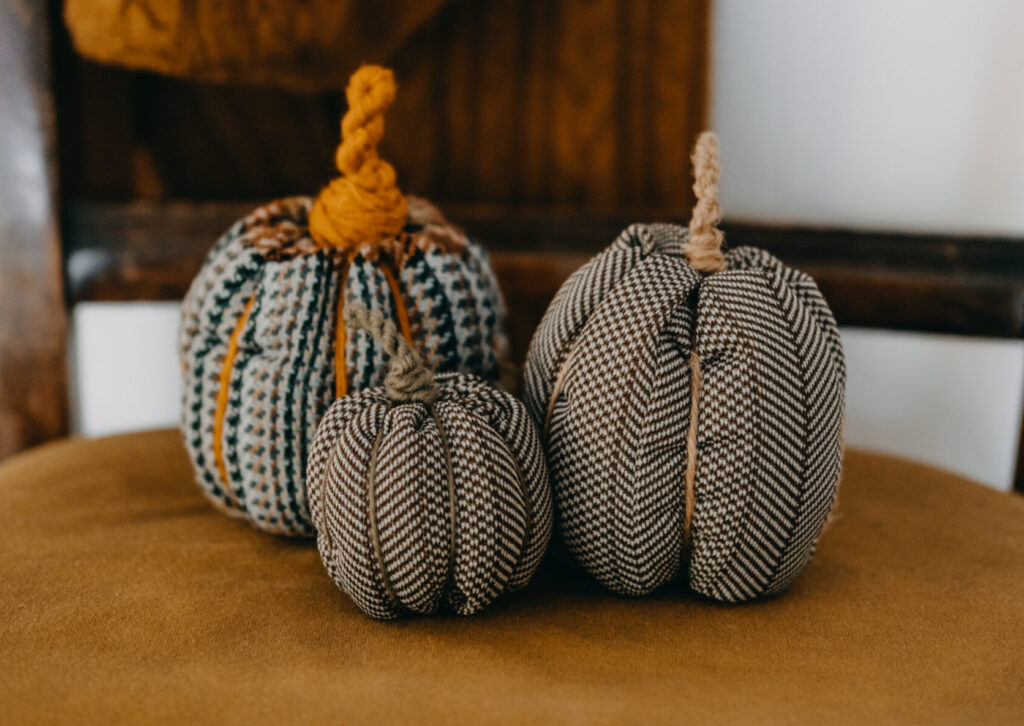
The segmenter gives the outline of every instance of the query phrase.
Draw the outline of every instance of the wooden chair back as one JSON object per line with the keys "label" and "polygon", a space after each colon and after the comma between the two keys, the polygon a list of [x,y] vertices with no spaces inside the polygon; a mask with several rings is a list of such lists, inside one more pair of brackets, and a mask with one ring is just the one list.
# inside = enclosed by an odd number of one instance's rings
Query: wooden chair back
{"label": "wooden chair back", "polygon": [[[179,300],[214,239],[256,203],[230,199],[265,199],[317,189],[330,175],[342,94],[305,95],[265,88],[211,86],[92,65],[75,56],[59,18],[33,3],[0,3],[0,316],[0,457],[67,432],[66,315],[78,301]],[[669,34],[652,12],[631,12],[627,0],[600,0],[577,18],[571,4],[524,2],[450,3],[392,59],[403,86],[389,121],[386,153],[400,171],[402,186],[438,201],[447,214],[489,245],[511,309],[511,340],[520,359],[552,295],[568,274],[635,220],[684,220],[690,207],[688,146],[704,124],[708,0],[680,0],[672,4],[680,17]],[[725,224],[729,243],[762,246],[816,277],[842,325],[1024,339],[1024,240]],[[573,29],[586,20],[585,30],[607,39],[598,46]],[[1016,487],[1024,491],[1024,461],[1018,452]]]}

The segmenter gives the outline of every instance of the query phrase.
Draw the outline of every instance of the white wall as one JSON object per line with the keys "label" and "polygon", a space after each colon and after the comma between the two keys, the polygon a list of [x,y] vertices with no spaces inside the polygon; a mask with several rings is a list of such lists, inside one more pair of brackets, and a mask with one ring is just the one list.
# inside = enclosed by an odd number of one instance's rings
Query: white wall
{"label": "white wall", "polygon": [[[722,198],[728,218],[870,228],[1024,234],[1024,2],[996,0],[718,0],[714,14],[711,117],[721,139],[723,158]],[[847,443],[922,460],[1003,489],[1009,487],[1024,387],[1024,343],[849,329],[843,331],[849,365]],[[91,305],[78,306],[74,315],[79,430],[90,435],[177,423],[180,384],[174,345],[177,305]]]}
{"label": "white wall", "polygon": [[1011,489],[1024,393],[1024,345],[1018,342],[857,329],[842,330],[848,369],[846,423],[847,445],[923,461],[1004,490]]}
{"label": "white wall", "polygon": [[711,119],[721,138],[723,159],[722,198],[727,216],[756,220],[877,228],[1022,234],[1024,230],[1024,3],[1019,0],[717,0],[713,17]]}
{"label": "white wall", "polygon": [[77,305],[73,311],[71,329],[72,427],[78,433],[95,436],[134,430],[178,425],[181,397],[181,374],[176,347],[176,335],[180,306],[176,303],[91,303]]}
{"label": "white wall", "polygon": [[[716,0],[713,17],[711,123],[719,133],[722,151],[721,196],[729,219],[875,229],[1024,235],[1024,1],[1003,0]],[[1024,342],[1002,342],[849,330],[843,332],[850,366],[847,433],[850,444],[922,459],[1002,488],[1009,487],[1024,383]]]}

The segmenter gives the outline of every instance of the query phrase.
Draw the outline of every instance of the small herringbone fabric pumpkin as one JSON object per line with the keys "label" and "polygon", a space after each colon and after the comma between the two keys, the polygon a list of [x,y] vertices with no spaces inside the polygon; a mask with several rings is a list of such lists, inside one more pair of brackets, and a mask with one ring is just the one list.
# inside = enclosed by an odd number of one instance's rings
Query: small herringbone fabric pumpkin
{"label": "small herringbone fabric pumpkin", "polygon": [[840,471],[845,372],[842,349],[833,316],[813,280],[761,250],[741,247],[722,255],[717,198],[717,142],[712,134],[703,134],[695,152],[697,205],[689,229],[669,224],[631,225],[611,246],[570,277],[554,299],[531,343],[525,374],[525,401],[543,433],[562,540],[575,559],[603,585],[622,594],[641,595],[682,576],[696,592],[724,601],[740,601],[783,590],[809,561],[834,500]]}
{"label": "small herringbone fabric pumpkin", "polygon": [[358,302],[393,318],[430,367],[438,371],[463,371],[495,382],[508,347],[503,332],[504,306],[487,254],[427,202],[400,194],[393,169],[376,155],[375,147],[383,132],[383,114],[396,92],[390,71],[368,65],[354,75],[347,92],[350,107],[342,123],[343,140],[336,156],[341,174],[314,200],[298,196],[270,203],[234,225],[214,247],[184,299],[178,346],[184,373],[183,432],[202,490],[222,509],[272,533],[313,535],[305,491],[305,461],[320,418],[337,395],[379,384],[383,368],[383,351],[366,333],[349,333],[339,321],[345,307]]}
{"label": "small herringbone fabric pumpkin", "polygon": [[552,523],[551,494],[538,433],[523,404],[477,377],[460,373],[430,374],[390,320],[363,307],[351,306],[344,313],[350,326],[367,330],[391,359],[384,384],[338,399],[323,417],[310,453],[308,476],[310,502],[320,553],[332,579],[369,617],[388,620],[406,613],[429,614],[443,606],[465,616],[479,611],[501,593],[524,587],[540,563],[550,538]]}

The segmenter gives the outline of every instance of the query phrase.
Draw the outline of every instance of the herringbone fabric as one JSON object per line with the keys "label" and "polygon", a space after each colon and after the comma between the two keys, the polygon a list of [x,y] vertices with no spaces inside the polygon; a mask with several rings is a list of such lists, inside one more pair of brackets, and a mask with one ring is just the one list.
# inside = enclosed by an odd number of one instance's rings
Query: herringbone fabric
{"label": "herringbone fabric", "polygon": [[[845,373],[841,346],[832,314],[813,281],[759,249],[739,248],[726,255],[726,271],[703,276],[688,265],[683,251],[687,230],[671,225],[635,225],[564,283],[533,338],[526,367],[524,396],[529,412],[543,429],[561,537],[570,552],[598,581],[616,592],[643,595],[682,575],[695,590],[718,600],[739,601],[784,589],[806,564],[832,504],[838,480]],[[693,395],[689,360],[695,350],[702,374],[696,400],[698,421],[694,510],[690,542],[685,542],[687,439]]]}
{"label": "herringbone fabric", "polygon": [[502,593],[523,587],[538,566],[549,541],[552,524],[551,494],[540,441],[528,413],[518,400],[473,376],[450,372],[437,377],[441,397],[432,404],[391,402],[380,387],[338,399],[324,416],[311,449],[308,472],[310,504],[322,559],[332,579],[367,615],[389,620],[406,613],[431,614],[442,606],[464,616],[479,611]]}
{"label": "herringbone fabric", "polygon": [[364,331],[348,333],[338,322],[339,305],[363,304],[397,320],[398,306],[387,275],[390,271],[407,315],[413,343],[426,363],[436,371],[464,371],[495,382],[508,345],[503,332],[505,306],[485,252],[422,200],[409,198],[409,221],[403,233],[377,247],[364,247],[350,253],[316,248],[308,234],[309,198],[293,197],[268,204],[234,225],[215,245],[184,300],[178,344],[185,378],[182,428],[199,483],[210,499],[225,511],[269,532],[311,536],[314,532],[306,501],[305,470],[307,454],[319,420],[336,395],[336,341],[343,334],[347,389],[354,392],[380,383],[384,360],[378,347]]}

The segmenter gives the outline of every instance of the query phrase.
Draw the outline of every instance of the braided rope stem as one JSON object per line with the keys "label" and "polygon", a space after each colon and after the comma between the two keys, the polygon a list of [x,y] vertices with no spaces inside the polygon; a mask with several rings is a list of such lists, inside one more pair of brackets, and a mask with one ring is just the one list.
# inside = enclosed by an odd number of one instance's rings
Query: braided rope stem
{"label": "braided rope stem", "polygon": [[363,305],[348,305],[344,312],[344,324],[357,330],[365,330],[381,347],[388,360],[388,368],[384,381],[385,393],[394,402],[418,402],[430,405],[439,397],[440,393],[432,373],[424,364],[418,354],[398,330],[394,322],[376,310],[371,310]]}
{"label": "braided rope stem", "polygon": [[722,247],[725,234],[717,227],[722,217],[718,196],[718,184],[720,173],[717,136],[713,132],[705,131],[699,136],[691,158],[694,168],[694,182],[693,189],[697,199],[689,226],[689,238],[683,247],[692,268],[702,272],[713,273],[725,269],[726,265]]}

